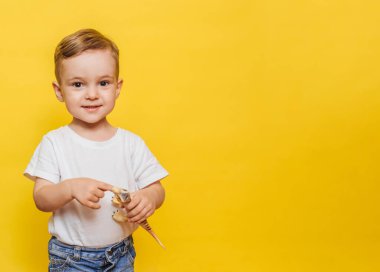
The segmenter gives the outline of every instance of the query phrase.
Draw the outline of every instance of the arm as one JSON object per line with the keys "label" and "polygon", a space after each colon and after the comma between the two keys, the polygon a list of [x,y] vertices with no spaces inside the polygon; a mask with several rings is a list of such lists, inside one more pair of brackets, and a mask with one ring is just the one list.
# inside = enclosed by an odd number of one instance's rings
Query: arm
{"label": "arm", "polygon": [[131,193],[131,201],[126,207],[129,222],[137,223],[141,223],[154,213],[156,209],[160,207],[164,201],[165,197],[165,191],[162,185],[159,180],[154,183],[149,185],[138,191]]}
{"label": "arm", "polygon": [[106,183],[88,178],[80,178],[68,179],[56,184],[41,178],[37,177],[34,188],[33,196],[37,208],[42,211],[47,212],[52,212],[62,207],[73,199],[77,199],[81,204],[90,208],[96,209],[100,208],[99,202],[100,198],[104,197],[104,191],[111,190],[112,186]]}

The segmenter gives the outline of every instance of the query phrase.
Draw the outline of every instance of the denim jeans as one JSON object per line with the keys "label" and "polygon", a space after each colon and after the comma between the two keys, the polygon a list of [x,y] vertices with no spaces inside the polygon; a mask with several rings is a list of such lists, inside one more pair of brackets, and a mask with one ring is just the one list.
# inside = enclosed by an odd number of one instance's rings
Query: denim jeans
{"label": "denim jeans", "polygon": [[136,255],[133,243],[132,235],[120,242],[110,246],[101,248],[91,248],[67,245],[59,241],[54,237],[51,238],[48,245],[49,257],[50,262],[49,265],[49,271],[54,272],[63,272],[82,271],[91,272],[95,271],[130,272],[134,272],[134,260]]}

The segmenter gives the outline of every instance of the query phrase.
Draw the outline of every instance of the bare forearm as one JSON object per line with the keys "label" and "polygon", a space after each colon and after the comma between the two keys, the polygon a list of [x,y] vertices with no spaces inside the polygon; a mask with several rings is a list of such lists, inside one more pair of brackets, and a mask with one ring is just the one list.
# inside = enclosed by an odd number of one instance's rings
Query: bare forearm
{"label": "bare forearm", "polygon": [[163,204],[165,197],[165,191],[163,187],[160,182],[157,182],[144,188],[142,190],[149,194],[149,198],[150,198],[154,201],[155,205],[155,209],[157,209]]}
{"label": "bare forearm", "polygon": [[37,178],[34,189],[34,198],[37,208],[42,211],[49,212],[54,211],[62,207],[69,202],[75,199],[81,204],[92,209],[99,209],[100,207],[99,200],[105,196],[104,192],[111,190],[113,186],[107,183],[90,178],[82,177],[80,178],[75,178],[64,180],[57,184],[54,184],[41,178]]}
{"label": "bare forearm", "polygon": [[42,186],[38,188],[34,191],[34,200],[36,205],[39,210],[46,212],[51,212],[56,210],[62,207],[73,199],[71,191],[70,184],[71,180],[66,180],[59,183],[46,186]]}

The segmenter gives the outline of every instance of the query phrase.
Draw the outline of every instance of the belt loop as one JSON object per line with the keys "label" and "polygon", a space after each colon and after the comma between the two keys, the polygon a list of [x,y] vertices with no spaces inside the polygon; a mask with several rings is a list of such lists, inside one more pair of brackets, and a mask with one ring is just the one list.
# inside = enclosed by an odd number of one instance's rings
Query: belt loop
{"label": "belt loop", "polygon": [[75,246],[74,249],[74,254],[73,258],[78,261],[80,260],[81,252],[81,247],[77,246]]}
{"label": "belt loop", "polygon": [[124,244],[127,246],[131,244],[131,238],[130,240],[131,236],[128,236],[128,237],[124,239]]}

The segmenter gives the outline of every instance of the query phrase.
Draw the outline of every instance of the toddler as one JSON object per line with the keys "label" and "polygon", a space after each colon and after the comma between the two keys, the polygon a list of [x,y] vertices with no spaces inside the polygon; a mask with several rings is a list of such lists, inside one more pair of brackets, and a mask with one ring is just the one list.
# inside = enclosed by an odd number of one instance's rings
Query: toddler
{"label": "toddler", "polygon": [[[49,271],[134,271],[135,252],[132,235],[139,223],[147,219],[164,202],[165,192],[160,180],[168,175],[167,171],[163,168],[139,136],[127,130],[113,126],[107,121],[107,116],[113,109],[122,87],[123,80],[119,78],[119,51],[115,43],[94,29],[82,29],[64,38],[58,45],[55,52],[55,71],[56,81],[52,84],[58,101],[65,103],[67,110],[73,117],[69,124],[46,133],[37,147],[23,175],[35,182],[33,196],[38,209],[45,212],[52,212],[48,225],[49,232],[52,236],[48,243],[49,261]],[[128,222],[118,223],[111,218],[116,209],[112,204],[112,194],[111,190],[113,186],[124,188],[131,192],[131,201],[127,206]]]}

